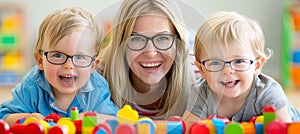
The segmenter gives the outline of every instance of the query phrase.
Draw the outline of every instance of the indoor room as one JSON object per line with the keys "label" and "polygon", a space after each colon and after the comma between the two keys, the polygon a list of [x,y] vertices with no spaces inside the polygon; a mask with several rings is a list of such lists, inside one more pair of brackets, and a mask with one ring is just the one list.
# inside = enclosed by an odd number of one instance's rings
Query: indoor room
{"label": "indoor room", "polygon": [[[296,0],[253,0],[249,1],[231,0],[176,0],[181,10],[185,22],[184,27],[186,29],[191,53],[194,52],[194,37],[198,29],[201,25],[206,20],[215,12],[221,10],[230,11],[234,11],[256,20],[261,27],[265,36],[265,47],[272,50],[272,56],[265,63],[263,67],[262,72],[274,78],[282,87],[289,101],[296,109],[300,111],[300,105],[299,101],[300,93],[300,7],[300,1]],[[60,9],[72,6],[78,6],[84,8],[92,14],[100,25],[106,36],[105,41],[108,42],[110,38],[109,33],[113,29],[112,22],[113,18],[120,6],[123,0],[41,0],[0,0],[0,104],[12,98],[11,92],[17,84],[21,82],[23,77],[32,67],[36,65],[33,54],[35,45],[38,39],[38,29],[44,18],[51,12]]]}

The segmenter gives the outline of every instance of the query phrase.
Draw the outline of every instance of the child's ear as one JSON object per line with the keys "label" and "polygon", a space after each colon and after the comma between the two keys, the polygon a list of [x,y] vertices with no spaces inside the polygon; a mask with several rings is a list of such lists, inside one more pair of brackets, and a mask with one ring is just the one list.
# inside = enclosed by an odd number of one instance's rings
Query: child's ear
{"label": "child's ear", "polygon": [[263,57],[258,58],[254,63],[255,63],[255,75],[259,75],[260,74],[265,61],[265,58]]}
{"label": "child's ear", "polygon": [[93,64],[91,68],[91,72],[92,74],[94,70],[99,67],[100,61],[99,57],[95,57],[97,58],[95,59]]}
{"label": "child's ear", "polygon": [[39,70],[44,70],[43,67],[43,59],[40,55],[37,59],[36,57],[35,60],[38,66]]}
{"label": "child's ear", "polygon": [[198,68],[202,78],[205,79],[204,70],[202,69],[204,69],[201,65],[201,63],[196,60],[195,59],[194,63],[197,67]]}

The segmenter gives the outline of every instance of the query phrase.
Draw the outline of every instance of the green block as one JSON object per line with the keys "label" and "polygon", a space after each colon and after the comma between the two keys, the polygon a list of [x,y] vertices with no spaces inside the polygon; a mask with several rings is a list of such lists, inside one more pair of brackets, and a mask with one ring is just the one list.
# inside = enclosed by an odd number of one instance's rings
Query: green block
{"label": "green block", "polygon": [[226,134],[243,134],[243,129],[241,125],[239,123],[235,122],[232,122],[226,126],[224,132]]}
{"label": "green block", "polygon": [[2,44],[5,45],[15,45],[16,43],[16,38],[13,36],[3,36],[1,39]]}
{"label": "green block", "polygon": [[87,116],[83,118],[82,127],[93,127],[97,125],[97,116]]}

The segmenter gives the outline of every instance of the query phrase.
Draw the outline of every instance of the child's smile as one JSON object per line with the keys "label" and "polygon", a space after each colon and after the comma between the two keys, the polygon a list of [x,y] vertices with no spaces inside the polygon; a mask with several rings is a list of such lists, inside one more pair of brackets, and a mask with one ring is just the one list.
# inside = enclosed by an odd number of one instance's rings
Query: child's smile
{"label": "child's smile", "polygon": [[228,80],[224,81],[219,82],[226,87],[224,88],[232,88],[238,84],[240,80]]}
{"label": "child's smile", "polygon": [[62,74],[64,75],[59,75],[59,78],[63,86],[70,87],[72,87],[74,84],[75,82],[76,84],[77,76]]}

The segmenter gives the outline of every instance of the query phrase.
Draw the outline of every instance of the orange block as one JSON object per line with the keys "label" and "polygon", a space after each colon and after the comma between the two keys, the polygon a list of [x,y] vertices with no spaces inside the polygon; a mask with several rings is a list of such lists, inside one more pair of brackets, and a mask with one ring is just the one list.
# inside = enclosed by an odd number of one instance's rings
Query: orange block
{"label": "orange block", "polygon": [[154,122],[156,125],[156,134],[166,134],[167,132],[166,125],[166,121],[154,121]]}
{"label": "orange block", "polygon": [[299,134],[300,132],[300,122],[294,122],[288,125],[288,127],[287,134]]}
{"label": "orange block", "polygon": [[298,65],[294,65],[292,68],[292,76],[293,82],[296,87],[300,86],[300,66]]}

